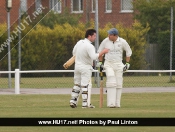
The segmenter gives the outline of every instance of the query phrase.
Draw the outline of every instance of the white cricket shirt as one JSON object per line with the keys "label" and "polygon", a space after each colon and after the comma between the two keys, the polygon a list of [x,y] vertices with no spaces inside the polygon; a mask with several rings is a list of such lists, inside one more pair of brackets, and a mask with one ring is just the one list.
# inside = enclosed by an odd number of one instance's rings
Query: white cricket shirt
{"label": "white cricket shirt", "polygon": [[122,62],[123,58],[123,53],[124,49],[126,52],[126,56],[129,57],[132,55],[132,51],[128,43],[122,38],[118,37],[118,39],[114,42],[110,40],[109,39],[108,37],[104,39],[101,43],[99,47],[98,52],[100,52],[105,48],[109,49],[109,52],[105,54],[105,60],[109,61],[118,62]]}
{"label": "white cricket shirt", "polygon": [[85,40],[79,40],[75,46],[74,45],[73,51],[74,52],[72,52],[75,57],[75,64],[78,65],[76,64],[81,65],[91,65],[92,67],[93,63],[93,59],[94,60],[98,59],[99,55],[100,54],[95,52],[95,48],[87,38],[83,39]]}

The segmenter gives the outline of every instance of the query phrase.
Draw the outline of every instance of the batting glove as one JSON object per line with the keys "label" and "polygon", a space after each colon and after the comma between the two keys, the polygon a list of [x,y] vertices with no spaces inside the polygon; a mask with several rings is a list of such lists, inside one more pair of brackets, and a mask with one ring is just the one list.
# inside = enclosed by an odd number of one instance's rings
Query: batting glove
{"label": "batting glove", "polygon": [[96,66],[100,72],[101,71],[102,71],[104,67],[102,62],[101,61],[97,63]]}
{"label": "batting glove", "polygon": [[128,62],[127,62],[124,67],[123,70],[123,72],[125,72],[129,69],[130,65]]}

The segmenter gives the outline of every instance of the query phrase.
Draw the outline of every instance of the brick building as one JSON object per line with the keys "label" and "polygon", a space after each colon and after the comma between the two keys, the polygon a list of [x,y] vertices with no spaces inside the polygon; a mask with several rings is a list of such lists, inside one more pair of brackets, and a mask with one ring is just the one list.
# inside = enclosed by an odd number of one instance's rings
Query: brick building
{"label": "brick building", "polygon": [[[58,2],[58,0],[12,0],[12,8],[10,11],[10,18],[11,24],[18,20],[19,14],[19,9],[21,6],[21,11],[31,13],[35,11],[39,6],[40,4],[48,10],[53,10],[57,13],[62,13],[66,7],[67,8],[68,8],[70,13],[71,13],[83,16],[81,18],[82,23],[83,22],[87,22],[95,18],[95,1],[97,0],[61,0],[61,2]],[[129,26],[132,24],[133,20],[132,0],[98,0],[98,15],[99,25],[102,26],[109,22],[113,24],[119,23],[120,22],[127,26]],[[7,19],[7,13],[5,4],[5,0],[4,0],[0,2],[0,23],[6,23]]]}
{"label": "brick building", "polygon": [[[12,0],[12,9],[10,11],[10,20],[11,24],[12,24],[18,19],[19,15],[18,11],[19,12],[20,1],[18,0]],[[6,0],[1,0],[0,3],[0,23],[7,23],[7,15],[6,4]]]}

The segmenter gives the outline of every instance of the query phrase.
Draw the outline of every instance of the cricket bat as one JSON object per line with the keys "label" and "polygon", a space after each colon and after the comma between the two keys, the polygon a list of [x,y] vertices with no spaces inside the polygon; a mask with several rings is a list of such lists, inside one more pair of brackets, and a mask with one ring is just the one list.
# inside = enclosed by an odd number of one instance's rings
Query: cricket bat
{"label": "cricket bat", "polygon": [[104,107],[103,106],[103,75],[102,68],[100,68],[100,108]]}
{"label": "cricket bat", "polygon": [[72,56],[67,62],[63,64],[63,66],[66,70],[67,69],[75,62],[75,56]]}

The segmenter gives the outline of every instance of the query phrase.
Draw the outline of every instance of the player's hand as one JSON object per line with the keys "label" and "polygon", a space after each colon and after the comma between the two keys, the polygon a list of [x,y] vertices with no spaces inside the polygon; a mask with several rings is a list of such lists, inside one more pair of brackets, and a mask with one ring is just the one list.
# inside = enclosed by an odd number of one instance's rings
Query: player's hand
{"label": "player's hand", "polygon": [[102,54],[105,54],[109,52],[109,49],[106,48],[105,49],[104,48],[102,52],[104,53]]}
{"label": "player's hand", "polygon": [[96,66],[100,72],[101,71],[102,71],[104,67],[102,62],[101,61],[97,63]]}
{"label": "player's hand", "polygon": [[129,69],[130,65],[128,62],[127,62],[124,67],[123,70],[123,72],[125,72]]}

